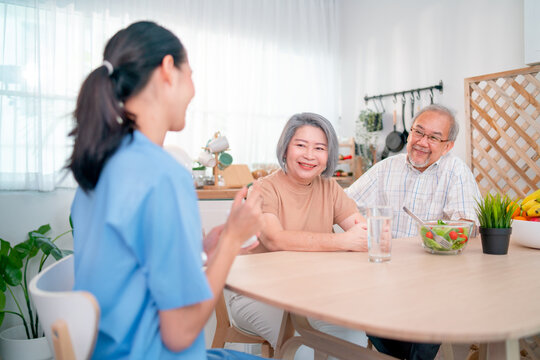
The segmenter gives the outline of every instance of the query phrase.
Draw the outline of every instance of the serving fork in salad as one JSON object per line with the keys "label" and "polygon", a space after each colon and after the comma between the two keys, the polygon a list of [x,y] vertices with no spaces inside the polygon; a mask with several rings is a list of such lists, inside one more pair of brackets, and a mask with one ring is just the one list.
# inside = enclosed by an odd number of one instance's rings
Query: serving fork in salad
{"label": "serving fork in salad", "polygon": [[430,232],[433,236],[433,240],[435,240],[438,244],[447,249],[450,249],[452,245],[450,242],[443,237],[439,235],[431,229],[428,225],[405,206],[403,206],[403,210],[410,216],[418,223],[427,229],[428,229],[429,234]]}

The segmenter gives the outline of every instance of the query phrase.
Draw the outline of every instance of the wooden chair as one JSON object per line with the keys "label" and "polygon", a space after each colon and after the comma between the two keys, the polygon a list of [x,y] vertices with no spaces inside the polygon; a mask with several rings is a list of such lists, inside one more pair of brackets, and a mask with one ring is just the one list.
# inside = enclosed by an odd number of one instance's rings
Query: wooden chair
{"label": "wooden chair", "polygon": [[523,356],[524,351],[525,356],[533,360],[540,360],[540,334],[538,334],[533,336],[525,338],[519,340],[520,349]]}
{"label": "wooden chair", "polygon": [[100,310],[95,297],[90,293],[82,291],[72,291],[74,282],[74,262],[73,255],[69,255],[48,267],[31,280],[29,290],[35,305],[44,331],[50,347],[54,350],[55,358],[59,360],[78,360],[91,358],[97,335]]}
{"label": "wooden chair", "polygon": [[223,292],[222,292],[215,309],[216,319],[216,329],[212,344],[212,348],[223,348],[226,342],[234,343],[261,344],[261,356],[268,358],[272,358],[274,355],[274,350],[270,344],[263,338],[255,334],[249,333],[234,326],[229,319],[227,308],[224,297]]}
{"label": "wooden chair", "polygon": [[[520,357],[523,359],[540,360],[540,333],[532,336],[524,338],[519,339],[518,344],[520,352]],[[488,360],[488,353],[487,344],[471,344],[471,350],[466,359],[467,360]]]}

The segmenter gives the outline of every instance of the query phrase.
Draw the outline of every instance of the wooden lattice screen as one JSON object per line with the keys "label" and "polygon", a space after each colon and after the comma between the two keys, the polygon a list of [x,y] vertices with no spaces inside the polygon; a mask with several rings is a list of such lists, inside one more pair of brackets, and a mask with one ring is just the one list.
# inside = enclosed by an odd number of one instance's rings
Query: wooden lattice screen
{"label": "wooden lattice screen", "polygon": [[482,194],[499,192],[508,194],[512,198],[517,197],[522,198],[540,186],[540,65],[517,70],[469,78],[465,79],[465,94],[467,127],[470,131],[470,141],[471,167]]}

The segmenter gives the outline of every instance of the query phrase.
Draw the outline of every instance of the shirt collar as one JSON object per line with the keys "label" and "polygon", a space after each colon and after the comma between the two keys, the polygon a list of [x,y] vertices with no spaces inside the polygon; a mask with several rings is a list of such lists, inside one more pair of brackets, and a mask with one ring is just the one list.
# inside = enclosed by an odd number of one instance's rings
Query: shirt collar
{"label": "shirt collar", "polygon": [[448,153],[442,156],[435,162],[422,172],[421,173],[418,169],[413,166],[409,159],[408,154],[406,154],[406,162],[409,169],[416,172],[420,174],[425,173],[429,173],[437,170],[441,161],[448,155]]}

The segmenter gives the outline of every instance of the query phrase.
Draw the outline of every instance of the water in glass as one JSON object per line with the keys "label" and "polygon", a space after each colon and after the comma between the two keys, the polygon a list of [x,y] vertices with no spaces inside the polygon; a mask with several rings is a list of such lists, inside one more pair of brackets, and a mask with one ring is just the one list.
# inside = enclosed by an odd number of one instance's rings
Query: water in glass
{"label": "water in glass", "polygon": [[392,219],[391,215],[392,209],[390,208],[380,207],[378,208],[372,208],[368,209],[368,249],[369,261],[374,262],[380,262],[389,261],[391,257],[391,240],[392,236],[391,229],[391,225]]}

